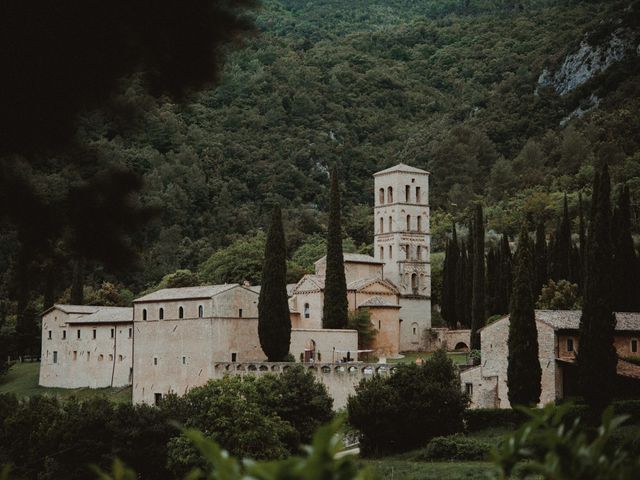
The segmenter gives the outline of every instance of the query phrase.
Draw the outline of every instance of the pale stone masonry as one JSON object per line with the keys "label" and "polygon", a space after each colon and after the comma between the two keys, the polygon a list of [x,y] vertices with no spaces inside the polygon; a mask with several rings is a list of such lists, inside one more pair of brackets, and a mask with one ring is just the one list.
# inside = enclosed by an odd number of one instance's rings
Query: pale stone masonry
{"label": "pale stone masonry", "polygon": [[[569,396],[573,381],[570,370],[575,365],[575,356],[579,346],[579,336],[580,311],[564,311],[536,310],[535,314],[539,348],[539,359],[542,373],[540,406]],[[507,378],[509,317],[506,316],[480,330],[481,340],[481,365],[465,370],[461,374],[461,387],[471,394],[471,406],[475,408],[509,408]],[[617,322],[615,340],[615,344],[619,357],[640,356],[638,343],[640,338],[640,313],[616,313]],[[618,375],[634,379],[640,377],[640,368],[620,359],[618,366]]]}
{"label": "pale stone masonry", "polygon": [[41,362],[39,376],[39,386],[70,388],[88,387],[95,388],[127,386],[131,383],[132,373],[132,346],[133,328],[131,308],[93,306],[79,306],[58,304],[45,311],[42,318],[42,337]]}

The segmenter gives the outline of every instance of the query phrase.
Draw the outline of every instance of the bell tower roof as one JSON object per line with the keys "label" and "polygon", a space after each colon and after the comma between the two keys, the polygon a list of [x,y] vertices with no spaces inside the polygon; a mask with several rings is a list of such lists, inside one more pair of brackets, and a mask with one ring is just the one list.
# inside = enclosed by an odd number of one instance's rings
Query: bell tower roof
{"label": "bell tower roof", "polygon": [[403,163],[399,163],[399,164],[378,172],[374,173],[374,177],[375,176],[393,173],[408,173],[415,174],[430,175],[430,172],[414,167],[407,165]]}

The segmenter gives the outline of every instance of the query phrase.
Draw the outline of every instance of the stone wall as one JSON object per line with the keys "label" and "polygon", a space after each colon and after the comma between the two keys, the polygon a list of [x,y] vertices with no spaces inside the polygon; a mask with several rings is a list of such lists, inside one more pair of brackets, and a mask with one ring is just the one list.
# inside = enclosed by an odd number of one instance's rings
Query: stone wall
{"label": "stone wall", "polygon": [[[80,388],[84,387],[97,388],[125,386],[131,384],[132,352],[132,323],[118,324],[66,324],[68,320],[78,318],[80,315],[66,314],[56,309],[43,316],[41,361],[39,376],[39,385],[46,387],[71,388]],[[92,336],[95,329],[95,340]],[[110,334],[113,329],[113,338]],[[63,330],[66,334],[63,339]]]}
{"label": "stone wall", "polygon": [[451,330],[447,328],[430,328],[425,333],[425,337],[426,351],[432,352],[442,348],[448,351],[453,351],[457,350],[462,351],[468,351],[470,343],[470,330],[467,329]]}
{"label": "stone wall", "polygon": [[357,360],[358,338],[358,334],[356,330],[323,329],[292,329],[291,335],[290,352],[294,357],[298,362],[302,353],[304,359],[304,352],[309,346],[311,339],[315,344],[316,353],[315,360],[325,362],[335,362],[347,354],[338,352],[349,352],[352,359]]}
{"label": "stone wall", "polygon": [[399,302],[402,307],[399,314],[401,320],[400,325],[400,351],[419,351],[425,349],[425,340],[426,332],[431,326],[431,303],[430,299],[419,297],[415,298],[407,297],[401,297]]}

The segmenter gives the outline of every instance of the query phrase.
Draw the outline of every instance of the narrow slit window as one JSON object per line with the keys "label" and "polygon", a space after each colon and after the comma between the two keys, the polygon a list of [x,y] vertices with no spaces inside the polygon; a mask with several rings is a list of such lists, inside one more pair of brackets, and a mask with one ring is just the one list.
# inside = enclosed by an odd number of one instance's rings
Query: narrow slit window
{"label": "narrow slit window", "polygon": [[199,305],[198,308],[198,316],[199,318],[203,318],[204,316],[204,309],[203,305]]}
{"label": "narrow slit window", "polygon": [[79,328],[77,331],[77,339],[81,339],[81,331]]}
{"label": "narrow slit window", "polygon": [[383,204],[385,203],[384,198],[384,188],[380,188],[379,191],[379,204]]}
{"label": "narrow slit window", "polygon": [[389,203],[393,203],[393,189],[392,187],[388,187],[387,194],[387,202]]}
{"label": "narrow slit window", "polygon": [[381,217],[379,220],[379,233],[384,233],[384,219]]}
{"label": "narrow slit window", "polygon": [[110,331],[110,337],[113,339],[115,336],[115,330],[113,327]]}
{"label": "narrow slit window", "polygon": [[391,244],[389,247],[389,259],[392,259],[393,257],[393,248]]}
{"label": "narrow slit window", "polygon": [[411,230],[411,215],[407,215],[406,218],[406,230],[409,231]]}
{"label": "narrow slit window", "polygon": [[309,303],[305,303],[304,306],[304,318],[310,318],[310,307]]}
{"label": "narrow slit window", "polygon": [[143,321],[146,321],[147,319],[147,309],[143,309],[142,312],[142,317]]}
{"label": "narrow slit window", "polygon": [[179,319],[183,319],[184,317],[184,308],[181,306],[180,305],[178,313]]}
{"label": "narrow slit window", "polygon": [[388,228],[389,232],[392,232],[393,228],[392,227],[392,218],[393,217],[389,216],[388,221]]}
{"label": "narrow slit window", "polygon": [[238,313],[238,317],[241,318],[243,317],[243,309],[239,309]]}
{"label": "narrow slit window", "polygon": [[159,310],[159,319],[162,320],[164,319],[164,310],[165,309],[161,308]]}
{"label": "narrow slit window", "polygon": [[408,204],[410,200],[410,187],[408,184],[405,188],[405,200]]}
{"label": "narrow slit window", "polygon": [[97,330],[95,329],[93,329],[92,334],[93,339],[95,340],[97,336]]}
{"label": "narrow slit window", "polygon": [[420,232],[422,231],[422,225],[421,216],[417,216],[417,231]]}
{"label": "narrow slit window", "polygon": [[52,332],[50,329],[48,332],[48,339],[52,339]]}
{"label": "narrow slit window", "polygon": [[637,353],[638,351],[638,340],[636,339],[632,339],[631,342],[631,352],[633,353]]}
{"label": "narrow slit window", "polygon": [[574,342],[572,338],[568,338],[567,341],[567,351],[569,352],[573,352],[574,350]]}
{"label": "narrow slit window", "polygon": [[384,258],[384,247],[382,246],[380,246],[380,260],[383,260]]}
{"label": "narrow slit window", "polygon": [[128,331],[128,338],[132,338],[132,328],[129,328]]}
{"label": "narrow slit window", "polygon": [[416,203],[420,203],[421,201],[421,187],[417,186],[416,189]]}

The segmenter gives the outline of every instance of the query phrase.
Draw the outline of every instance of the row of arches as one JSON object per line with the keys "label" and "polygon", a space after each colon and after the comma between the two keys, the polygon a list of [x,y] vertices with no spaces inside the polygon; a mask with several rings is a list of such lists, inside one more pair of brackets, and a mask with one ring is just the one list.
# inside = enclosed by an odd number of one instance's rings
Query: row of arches
{"label": "row of arches", "polygon": [[[394,202],[394,196],[393,187],[390,186],[386,188],[380,188],[378,194],[378,203],[381,205],[386,203],[388,204]],[[411,190],[412,190],[410,185],[405,185],[405,203],[422,203],[422,194],[420,186],[415,186],[415,194],[412,199]],[[385,191],[386,193],[386,200],[385,197]]]}
{"label": "row of arches", "polygon": [[[151,319],[149,309],[145,308],[142,309],[142,321],[153,320],[165,320],[165,307],[159,307],[157,311],[157,317]],[[185,310],[183,306],[179,306],[177,312],[177,319],[185,319]],[[204,305],[198,305],[197,314],[197,318],[204,318]]]}
{"label": "row of arches", "polygon": [[[310,365],[305,367],[310,371],[319,374],[349,374],[353,375],[357,374],[368,375],[378,374],[379,375],[387,375],[396,371],[396,367],[387,365],[344,365],[327,364],[323,365]],[[253,363],[243,364],[222,363],[214,365],[216,370],[232,373],[233,372],[270,372],[275,373],[287,371],[292,365]]]}
{"label": "row of arches", "polygon": [[[414,223],[411,215],[406,215],[405,220],[405,230],[409,232],[415,231],[418,232],[423,232],[423,227],[422,216],[420,215],[416,216]],[[379,217],[379,233],[385,233],[384,217]],[[388,229],[387,233],[393,233],[393,217],[389,215],[388,220]]]}

